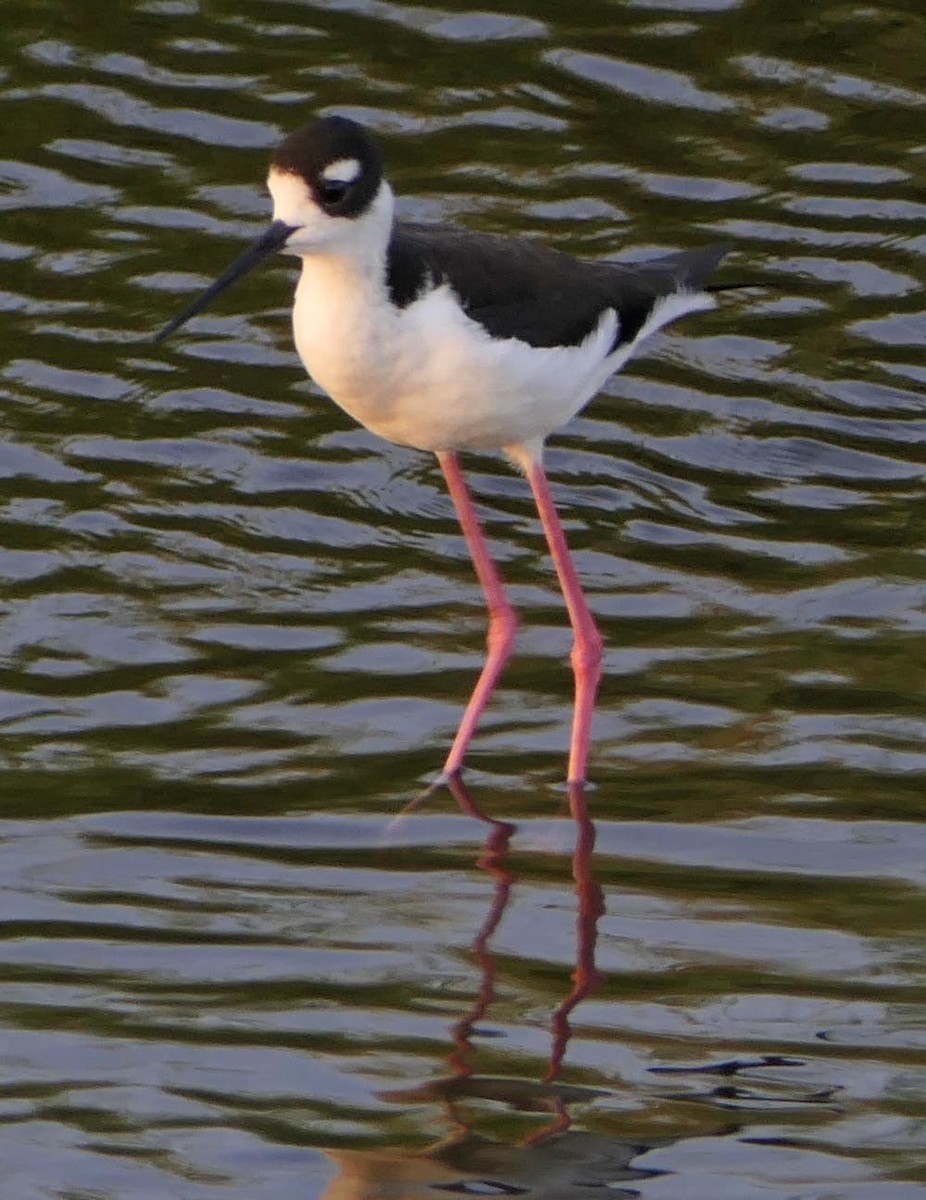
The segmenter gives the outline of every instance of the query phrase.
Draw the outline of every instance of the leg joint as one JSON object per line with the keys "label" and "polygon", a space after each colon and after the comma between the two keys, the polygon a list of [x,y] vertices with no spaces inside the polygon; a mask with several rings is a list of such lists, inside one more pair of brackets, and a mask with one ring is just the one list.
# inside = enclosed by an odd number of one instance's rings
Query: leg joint
{"label": "leg joint", "polygon": [[494,654],[503,653],[507,654],[512,650],[515,644],[518,630],[518,619],[513,609],[508,608],[491,613],[487,637],[487,644],[489,652]]}
{"label": "leg joint", "polygon": [[583,638],[575,640],[570,657],[573,667],[583,671],[594,671],[599,670],[602,662],[604,645],[603,639],[599,631],[595,627],[585,632]]}

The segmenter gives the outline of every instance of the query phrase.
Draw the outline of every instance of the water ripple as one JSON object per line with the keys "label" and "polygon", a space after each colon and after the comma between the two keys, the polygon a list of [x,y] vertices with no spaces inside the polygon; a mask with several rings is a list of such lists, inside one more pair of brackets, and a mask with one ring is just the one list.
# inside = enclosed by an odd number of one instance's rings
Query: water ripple
{"label": "water ripple", "polygon": [[[923,514],[922,107],[920,14],[882,6],[753,7],[734,0],[650,0],[514,10],[368,0],[203,7],[186,0],[134,0],[93,21],[21,5],[4,24],[3,258],[0,477],[0,1042],[0,1147],[5,1197],[320,1197],[449,1193],[550,1195],[911,1200],[922,1195],[924,828]],[[155,347],[150,334],[255,234],[269,212],[262,183],[269,146],[312,111],[352,113],[379,131],[404,215],[527,235],[571,252],[624,260],[719,239],[733,241],[720,310],[668,331],[551,444],[547,467],[607,646],[594,732],[593,787],[567,820],[562,777],[571,705],[568,626],[524,480],[491,455],[466,462],[487,532],[524,621],[518,650],[474,747],[468,790],[438,791],[397,817],[441,761],[484,653],[484,603],[435,464],[355,428],[303,375],[288,332],[292,263],[254,273],[177,341]]]}

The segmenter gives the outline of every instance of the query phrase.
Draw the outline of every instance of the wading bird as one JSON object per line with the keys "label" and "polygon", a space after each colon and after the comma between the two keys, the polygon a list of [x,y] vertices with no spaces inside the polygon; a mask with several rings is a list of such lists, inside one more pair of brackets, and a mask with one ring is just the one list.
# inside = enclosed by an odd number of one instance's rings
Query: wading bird
{"label": "wading bird", "polygon": [[242,275],[278,250],[303,259],[292,312],[296,348],[310,376],[351,416],[381,437],[437,454],[488,605],[488,655],[443,768],[443,778],[459,772],[483,710],[514,647],[517,621],[488,546],[457,458],[460,451],[501,450],[528,478],[574,631],[575,706],[567,778],[574,783],[586,778],[591,720],[601,673],[602,642],[569,552],[542,464],[543,442],[552,431],[573,418],[652,333],[677,317],[716,306],[715,290],[705,282],[728,248],[710,246],[633,265],[578,260],[533,241],[394,219],[392,190],[384,177],[379,145],[364,127],[344,117],[325,116],[286,137],[272,155],[268,178],[274,217],[265,231],[211,286],[158,334],[159,340],[176,330]]}

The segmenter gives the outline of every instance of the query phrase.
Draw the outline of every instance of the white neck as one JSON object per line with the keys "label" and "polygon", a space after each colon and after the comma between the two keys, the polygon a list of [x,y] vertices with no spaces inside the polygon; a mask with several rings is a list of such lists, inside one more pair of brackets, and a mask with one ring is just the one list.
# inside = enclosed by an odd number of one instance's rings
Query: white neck
{"label": "white neck", "polygon": [[[299,355],[317,383],[365,423],[371,422],[367,402],[375,411],[394,402],[389,395],[388,373],[383,367],[385,349],[394,343],[399,316],[387,295],[386,254],[392,227],[393,193],[384,181],[366,212],[354,220],[323,216],[325,236],[312,238],[308,228],[304,239],[294,233],[286,247],[301,255],[302,267],[293,310],[294,335]],[[290,220],[275,204],[275,215]]]}

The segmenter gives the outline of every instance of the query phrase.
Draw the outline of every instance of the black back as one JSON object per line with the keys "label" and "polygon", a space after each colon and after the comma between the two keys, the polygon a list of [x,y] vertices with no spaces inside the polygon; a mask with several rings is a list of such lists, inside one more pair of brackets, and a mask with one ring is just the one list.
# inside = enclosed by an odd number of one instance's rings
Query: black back
{"label": "black back", "polygon": [[393,304],[406,307],[426,289],[446,282],[460,299],[468,315],[495,337],[519,339],[535,347],[578,344],[594,330],[604,309],[613,308],[620,317],[614,348],[634,338],[660,298],[684,290],[697,291],[730,247],[717,245],[671,255],[637,265],[578,260],[534,241],[473,232],[446,226],[396,222],[388,249],[387,282]]}

